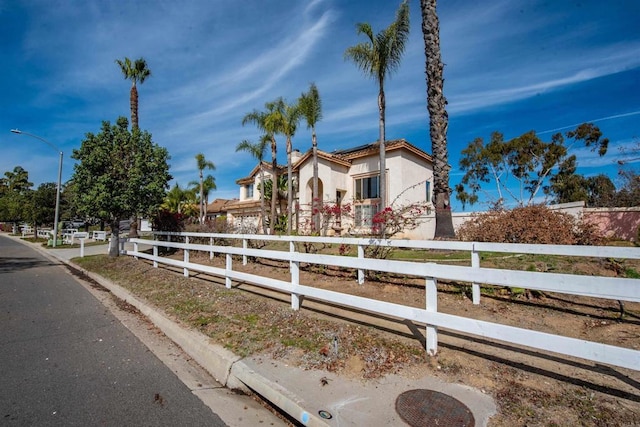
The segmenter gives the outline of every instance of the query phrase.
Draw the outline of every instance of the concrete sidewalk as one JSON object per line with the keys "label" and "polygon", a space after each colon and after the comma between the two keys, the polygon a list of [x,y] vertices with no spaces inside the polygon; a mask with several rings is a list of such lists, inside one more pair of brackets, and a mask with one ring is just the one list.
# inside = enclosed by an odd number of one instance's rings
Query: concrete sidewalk
{"label": "concrete sidewalk", "polygon": [[[84,271],[88,275],[121,299],[135,306],[172,340],[222,384],[229,388],[257,393],[301,424],[307,426],[381,426],[424,425],[453,426],[486,426],[490,417],[496,412],[496,406],[492,398],[476,389],[458,384],[448,384],[428,375],[410,379],[394,375],[368,381],[352,379],[324,371],[306,371],[263,357],[242,358],[215,344],[202,334],[185,328],[137,298],[126,290],[98,275]],[[80,268],[70,260],[80,255],[80,248],[47,250],[40,249],[64,262]],[[107,253],[107,245],[85,246],[85,256]],[[469,420],[470,415],[476,423],[471,423],[460,420]]]}

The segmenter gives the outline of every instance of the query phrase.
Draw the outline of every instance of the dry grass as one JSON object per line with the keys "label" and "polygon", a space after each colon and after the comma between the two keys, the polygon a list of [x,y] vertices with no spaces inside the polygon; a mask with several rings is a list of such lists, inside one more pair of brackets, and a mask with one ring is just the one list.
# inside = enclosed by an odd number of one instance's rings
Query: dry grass
{"label": "dry grass", "polygon": [[[245,284],[236,284],[229,291],[221,280],[203,275],[185,279],[181,269],[153,268],[150,263],[122,257],[116,259],[100,256],[77,260],[83,267],[107,277],[176,319],[197,329],[239,355],[265,355],[309,369],[326,369],[342,375],[367,379],[391,373],[415,377],[430,375],[484,390],[496,399],[500,411],[489,423],[493,426],[640,426],[640,374],[636,371],[608,368],[577,360],[523,350],[461,335],[441,332],[438,357],[427,357],[420,331],[409,331],[406,324],[356,313],[340,312],[337,308],[305,301],[301,311],[291,311],[287,296],[263,291]],[[439,309],[445,312],[557,333],[568,332],[584,339],[640,349],[640,304],[626,304],[627,314],[620,320],[616,302],[544,294],[537,298],[485,287],[481,306],[473,306],[466,297],[464,285],[439,283]],[[383,277],[364,286],[355,285],[352,271],[316,270],[303,272],[301,282],[328,289],[415,306],[424,306],[424,291],[420,282],[400,277]],[[497,257],[487,261],[496,268],[511,268],[510,264],[526,270],[621,275],[640,270],[637,262],[625,263],[622,270],[599,260],[585,260],[581,265],[557,258]],[[289,280],[286,264],[249,263],[245,272]],[[208,256],[191,254],[191,261],[209,262]],[[213,264],[222,265],[222,259],[215,258]]]}

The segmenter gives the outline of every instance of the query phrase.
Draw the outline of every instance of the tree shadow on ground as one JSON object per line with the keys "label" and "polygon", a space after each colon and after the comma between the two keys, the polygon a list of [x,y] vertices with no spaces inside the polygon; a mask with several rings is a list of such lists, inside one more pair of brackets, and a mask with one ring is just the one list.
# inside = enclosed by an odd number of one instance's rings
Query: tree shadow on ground
{"label": "tree shadow on ground", "polygon": [[0,273],[7,273],[17,271],[26,270],[32,268],[39,267],[57,265],[41,258],[29,257],[0,257]]}

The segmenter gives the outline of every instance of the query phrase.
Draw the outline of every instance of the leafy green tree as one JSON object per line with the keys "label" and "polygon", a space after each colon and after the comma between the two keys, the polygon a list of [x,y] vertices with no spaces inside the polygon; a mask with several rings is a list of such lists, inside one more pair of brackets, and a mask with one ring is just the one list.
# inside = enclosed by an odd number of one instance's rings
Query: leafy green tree
{"label": "leafy green tree", "polygon": [[312,198],[312,221],[313,231],[320,232],[320,223],[321,217],[320,210],[323,203],[318,194],[318,167],[317,140],[315,127],[317,122],[322,119],[322,105],[319,93],[315,83],[311,83],[308,92],[302,93],[299,99],[298,104],[302,115],[305,119],[307,124],[307,128],[310,128],[312,132],[312,161],[313,165]]}
{"label": "leafy green tree", "polygon": [[73,151],[72,158],[78,161],[74,166],[73,180],[78,194],[78,204],[80,212],[86,216],[102,219],[110,223],[113,236],[109,250],[110,256],[118,256],[119,223],[122,219],[129,218],[135,214],[149,214],[155,211],[162,202],[170,179],[168,160],[169,155],[166,149],[155,144],[152,140],[151,134],[135,127],[129,132],[127,118],[119,117],[116,126],[105,120],[99,134],[87,133],[79,149]]}
{"label": "leafy green tree", "polygon": [[29,180],[28,172],[20,166],[15,166],[13,170],[5,172],[3,178],[0,178],[0,192],[14,192],[22,194],[26,193],[33,185]]}
{"label": "leafy green tree", "polygon": [[[497,206],[502,206],[507,195],[520,206],[527,206],[532,204],[541,188],[548,194],[555,184],[558,191],[568,191],[559,187],[566,184],[570,185],[568,177],[575,172],[576,156],[568,154],[576,143],[581,142],[601,156],[606,154],[609,140],[603,137],[598,127],[589,123],[579,125],[575,130],[563,134],[559,133],[552,136],[551,141],[547,142],[540,139],[533,130],[505,142],[502,133],[494,132],[489,143],[485,144],[482,138],[476,138],[461,152],[460,167],[465,173],[461,181],[456,187],[456,197],[463,205],[476,203],[483,184],[494,183],[498,197],[493,200]],[[511,186],[511,179],[516,180],[516,186]],[[546,182],[550,183],[550,187],[545,187]],[[566,139],[571,142],[565,144]]]}
{"label": "leafy green tree", "polygon": [[34,227],[34,234],[37,235],[37,230],[39,226],[46,224],[53,224],[55,220],[55,211],[57,188],[57,184],[52,182],[48,183],[43,183],[35,190],[30,193],[29,202],[29,218]]}
{"label": "leafy green tree", "polygon": [[563,203],[585,201],[588,207],[613,207],[616,203],[616,189],[614,184],[608,176],[601,174],[591,177],[586,177],[576,173],[577,168],[575,156],[569,156],[562,164],[557,173],[550,177],[549,181],[549,185],[544,187],[545,194],[552,195],[554,203]]}
{"label": "leafy green tree", "polygon": [[626,169],[622,169],[618,172],[622,182],[621,188],[616,192],[616,206],[623,207],[627,207],[640,206],[640,175],[636,170]]}
{"label": "leafy green tree", "polygon": [[12,171],[6,171],[0,181],[0,221],[11,222],[16,223],[20,221],[28,220],[30,215],[30,195],[32,184],[29,180],[28,172],[20,166],[16,166]]}
{"label": "leafy green tree", "polygon": [[408,0],[404,0],[396,12],[396,20],[385,29],[374,35],[371,25],[367,23],[358,23],[356,27],[358,35],[363,34],[367,37],[368,41],[348,48],[345,52],[345,59],[349,59],[369,77],[373,78],[378,83],[379,91],[378,97],[379,119],[380,176],[380,188],[381,210],[387,206],[386,184],[385,117],[386,104],[384,88],[385,78],[398,68],[409,36],[409,7]]}
{"label": "leafy green tree", "polygon": [[[205,201],[204,192],[204,170],[207,169],[211,170],[215,170],[215,166],[213,162],[206,160],[204,154],[199,153],[194,157],[196,158],[197,166],[199,173],[199,221],[201,224],[204,222],[205,214],[204,210],[205,208],[203,205]],[[215,182],[212,176],[208,175],[211,177],[210,182],[213,182],[213,186],[215,189]]]}
{"label": "leafy green tree", "polygon": [[133,62],[126,56],[123,61],[118,59],[115,61],[120,68],[124,78],[131,81],[132,85],[130,91],[130,99],[131,121],[132,128],[138,128],[138,98],[137,83],[142,84],[147,78],[151,76],[151,72],[144,58],[139,58]]}
{"label": "leafy green tree", "polygon": [[444,79],[443,74],[444,65],[441,58],[439,20],[436,9],[436,0],[421,0],[422,28],[425,47],[426,68],[427,104],[430,127],[430,136],[432,144],[434,184],[434,200],[436,221],[435,238],[450,238],[455,237],[451,213],[450,202],[451,190],[449,184],[449,171],[447,139],[448,121],[448,114],[446,110],[447,101],[443,92]]}
{"label": "leafy green tree", "polygon": [[261,218],[263,233],[267,234],[267,224],[266,217],[265,200],[267,197],[266,193],[263,188],[265,180],[263,163],[264,157],[264,153],[270,141],[269,135],[263,135],[257,143],[253,143],[247,140],[244,140],[237,145],[236,151],[243,151],[248,153],[254,157],[258,162],[260,169],[260,183],[261,181],[260,190]]}

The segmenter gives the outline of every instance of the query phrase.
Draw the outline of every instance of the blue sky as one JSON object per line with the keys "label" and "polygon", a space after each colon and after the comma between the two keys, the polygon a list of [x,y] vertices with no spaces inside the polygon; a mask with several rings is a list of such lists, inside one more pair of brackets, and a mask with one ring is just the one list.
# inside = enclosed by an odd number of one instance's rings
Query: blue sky
{"label": "blue sky", "polygon": [[[197,178],[194,155],[201,152],[216,164],[215,176],[218,188],[211,197],[238,198],[236,179],[246,176],[256,163],[247,153],[235,153],[235,146],[244,139],[258,141],[259,134],[253,125],[241,126],[243,115],[280,96],[292,102],[315,81],[322,97],[324,118],[317,126],[319,149],[330,151],[376,141],[378,134],[377,85],[342,57],[346,48],[364,40],[355,33],[356,22],[369,22],[376,33],[392,21],[399,2],[384,0],[349,1],[339,0],[151,0],[129,1],[85,0],[0,0],[0,173],[23,165],[35,184],[57,180],[57,152],[34,138],[9,133],[14,127],[44,138],[64,151],[63,182],[73,174],[72,150],[79,147],[87,131],[97,133],[103,120],[115,121],[119,115],[129,117],[129,81],[125,81],[114,59],[145,57],[153,75],[140,87],[140,127],[152,133],[155,142],[169,149],[172,176],[183,186]],[[499,1],[441,0],[438,9],[441,26],[441,43],[450,120],[448,137],[452,188],[460,181],[459,152],[476,137],[488,138],[497,129],[510,139],[532,129],[549,139],[553,131],[568,129],[592,120],[611,141],[608,155],[600,159],[588,150],[577,150],[580,174],[608,173],[615,179],[620,147],[636,146],[640,138],[640,2],[628,0]],[[404,138],[431,154],[426,107],[425,60],[418,0],[411,0],[411,36],[400,69],[386,82],[387,139]],[[311,147],[310,134],[303,123],[293,140],[294,147],[304,152]],[[279,139],[280,162],[285,163],[284,139]],[[454,211],[462,208],[454,200]]]}

